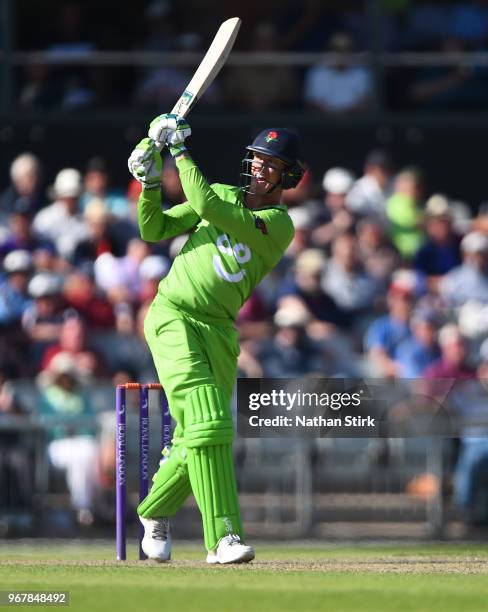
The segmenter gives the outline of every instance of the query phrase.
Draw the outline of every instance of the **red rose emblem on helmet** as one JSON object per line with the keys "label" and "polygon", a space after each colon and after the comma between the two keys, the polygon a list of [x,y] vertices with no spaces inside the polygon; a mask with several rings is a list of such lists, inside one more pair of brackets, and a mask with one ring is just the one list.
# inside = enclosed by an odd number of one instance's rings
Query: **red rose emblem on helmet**
{"label": "red rose emblem on helmet", "polygon": [[268,143],[272,141],[274,141],[278,139],[278,133],[275,131],[271,131],[266,135],[265,139]]}

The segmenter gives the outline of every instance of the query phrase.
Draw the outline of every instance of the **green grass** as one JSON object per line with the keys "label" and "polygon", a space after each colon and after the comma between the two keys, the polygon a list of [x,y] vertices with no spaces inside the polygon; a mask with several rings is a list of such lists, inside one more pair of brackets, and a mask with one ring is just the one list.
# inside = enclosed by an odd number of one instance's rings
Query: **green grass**
{"label": "green grass", "polygon": [[[176,547],[173,564],[156,564],[134,561],[135,546],[131,545],[132,560],[127,563],[115,563],[113,546],[105,543],[35,544],[28,542],[0,543],[0,590],[68,590],[71,598],[69,610],[163,611],[182,612],[193,611],[210,612],[307,611],[317,610],[344,611],[438,611],[484,610],[488,609],[488,547],[461,545],[350,546],[310,545],[257,545],[257,561],[247,566],[207,567],[202,562],[202,550],[194,546],[182,545]],[[16,605],[16,609],[33,609]]]}

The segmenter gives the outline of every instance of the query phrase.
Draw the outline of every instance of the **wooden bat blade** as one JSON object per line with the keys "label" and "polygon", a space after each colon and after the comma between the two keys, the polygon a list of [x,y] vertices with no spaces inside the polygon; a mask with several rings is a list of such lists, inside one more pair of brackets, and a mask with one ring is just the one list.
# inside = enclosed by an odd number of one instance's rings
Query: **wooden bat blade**
{"label": "wooden bat blade", "polygon": [[241,19],[236,17],[229,19],[222,23],[213,40],[208,50],[187,87],[175,105],[171,112],[179,115],[185,117],[197,101],[204,93],[213,81],[223,66],[232,48],[241,24]]}

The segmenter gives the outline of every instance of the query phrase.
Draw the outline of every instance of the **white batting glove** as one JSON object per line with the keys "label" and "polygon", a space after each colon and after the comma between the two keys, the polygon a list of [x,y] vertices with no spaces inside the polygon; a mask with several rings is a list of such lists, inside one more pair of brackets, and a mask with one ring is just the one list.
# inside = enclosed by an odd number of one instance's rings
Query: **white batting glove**
{"label": "white batting glove", "polygon": [[174,114],[163,114],[154,119],[151,123],[148,134],[150,138],[154,140],[157,148],[161,150],[166,143],[169,146],[170,152],[174,157],[186,150],[184,143],[186,138],[191,135],[191,128],[188,123],[184,118]]}
{"label": "white batting glove", "polygon": [[131,174],[147,189],[152,189],[159,188],[161,183],[162,161],[161,156],[153,141],[148,138],[144,138],[135,148],[128,159],[128,167]]}

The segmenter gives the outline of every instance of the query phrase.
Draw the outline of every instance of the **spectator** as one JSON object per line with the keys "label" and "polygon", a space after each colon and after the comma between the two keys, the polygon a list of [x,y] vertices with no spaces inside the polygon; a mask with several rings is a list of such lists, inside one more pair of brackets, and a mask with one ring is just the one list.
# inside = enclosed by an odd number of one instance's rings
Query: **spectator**
{"label": "spectator", "polygon": [[89,230],[89,236],[78,243],[72,257],[73,263],[78,266],[87,263],[93,263],[101,254],[108,253],[120,258],[125,254],[129,240],[137,235],[135,226],[127,219],[115,217],[108,211],[105,200],[94,198],[88,202],[84,212],[83,218]]}
{"label": "spectator", "polygon": [[306,327],[310,320],[310,314],[305,307],[298,302],[294,303],[289,302],[276,312],[274,320],[277,329],[272,341],[264,345],[258,354],[258,358],[263,367],[264,375],[270,377],[295,377],[321,371],[323,367],[323,358],[319,345],[313,342],[306,334]]}
{"label": "spectator", "polygon": [[420,199],[422,195],[422,176],[416,168],[405,168],[395,178],[393,193],[387,201],[386,206],[386,213],[391,227],[390,231],[393,243],[405,260],[411,260],[422,244],[424,237],[421,227],[422,215],[420,208]]}
{"label": "spectator", "polygon": [[[85,7],[79,2],[71,0],[62,4],[56,15],[57,19],[55,23],[56,31],[54,35],[58,37],[51,40],[47,50],[51,58],[63,58],[72,55],[89,57],[96,49],[96,45],[91,38],[92,29],[88,28],[83,12]],[[82,65],[76,66],[60,67],[54,72],[50,85],[57,91],[56,102],[59,107],[69,110],[79,109],[93,105],[96,100],[96,93],[93,87],[93,82],[97,71],[92,68],[87,68]]]}
{"label": "spectator", "polygon": [[[408,93],[409,98],[416,106],[426,109],[481,109],[486,102],[488,91],[485,80],[484,70],[476,65],[459,63],[459,65],[435,66],[426,66],[420,70]],[[462,41],[453,36],[443,40],[440,46],[440,53],[445,55],[466,52],[466,47]]]}
{"label": "spectator", "polygon": [[[229,70],[226,86],[226,92],[227,102],[233,107],[257,112],[288,108],[294,105],[297,98],[297,79],[292,67],[285,65],[257,65],[251,66],[235,67]],[[253,31],[251,45],[249,51],[257,54],[278,52],[280,47],[276,26],[271,23],[259,23]]]}
{"label": "spectator", "polygon": [[47,370],[55,357],[60,353],[67,354],[73,361],[78,377],[85,382],[89,382],[96,378],[100,378],[104,372],[104,365],[99,355],[88,346],[86,336],[86,327],[82,320],[74,314],[73,316],[66,317],[62,325],[59,339],[59,343],[51,346],[45,351],[42,361],[42,370]]}
{"label": "spectator", "polygon": [[138,238],[134,238],[128,242],[127,254],[122,257],[115,257],[110,253],[104,253],[97,258],[94,269],[96,283],[106,294],[109,300],[114,304],[125,302],[131,303],[137,302],[140,289],[141,289],[141,280],[139,270],[142,262],[150,253],[148,244]]}
{"label": "spectator", "polygon": [[322,183],[324,194],[324,205],[316,222],[318,226],[312,231],[311,240],[315,246],[324,248],[329,247],[333,239],[340,233],[352,229],[355,223],[355,219],[348,209],[346,203],[347,195],[351,188],[354,182],[354,177],[350,171],[346,169],[335,167],[328,170],[324,175]]}
{"label": "spectator", "polygon": [[448,306],[455,309],[461,307],[468,299],[483,305],[488,304],[488,236],[480,232],[471,232],[464,237],[461,242],[461,249],[464,263],[453,269],[445,276],[440,285],[440,291]]}
{"label": "spectator", "polygon": [[363,176],[356,180],[347,196],[347,206],[352,213],[360,217],[370,217],[387,226],[386,209],[386,200],[390,192],[390,181],[392,173],[392,166],[391,159],[385,151],[379,149],[370,151],[365,160]]}
{"label": "spectator", "polygon": [[243,340],[250,338],[261,338],[269,336],[270,328],[267,318],[269,313],[266,304],[261,296],[260,291],[256,290],[245,303],[239,312],[237,323],[240,339]]}
{"label": "spectator", "polygon": [[435,194],[427,200],[425,211],[425,228],[427,236],[427,240],[416,253],[414,261],[415,268],[427,276],[431,290],[437,291],[441,278],[452,269],[461,264],[460,239],[454,232],[452,224],[452,217],[448,201],[443,195]]}
{"label": "spectator", "polygon": [[401,367],[397,360],[398,349],[402,342],[412,337],[409,324],[416,293],[416,286],[417,282],[414,274],[409,271],[402,271],[395,274],[390,286],[387,297],[388,313],[373,322],[366,334],[365,345],[368,357],[374,369],[375,375],[393,378],[401,375]]}
{"label": "spectator", "polygon": [[332,257],[327,263],[321,286],[333,299],[338,307],[356,318],[358,316],[373,308],[375,298],[378,296],[378,286],[375,280],[365,271],[359,258],[358,242],[354,234],[345,232],[336,237],[332,245]]}
{"label": "spectator", "polygon": [[331,297],[321,288],[321,279],[326,263],[325,255],[319,249],[309,249],[302,252],[296,260],[294,277],[291,281],[285,280],[278,289],[278,308],[286,304],[286,298],[292,296],[295,301],[301,302],[308,312],[311,321],[314,325],[319,335],[326,336],[335,331],[336,326],[347,326],[349,319],[345,313],[339,308]]}
{"label": "spectator", "polygon": [[10,173],[11,185],[0,195],[0,225],[4,224],[9,214],[16,210],[21,210],[28,214],[33,214],[39,210],[44,203],[43,198],[41,181],[42,175],[40,162],[38,158],[31,153],[23,153],[15,158],[10,167]]}
{"label": "spectator", "polygon": [[79,269],[71,272],[65,279],[63,295],[67,305],[79,313],[90,329],[109,329],[113,327],[115,320],[112,306],[96,286],[91,273],[86,269]]}
{"label": "spectator", "polygon": [[142,304],[151,303],[158,290],[159,283],[167,274],[170,267],[170,263],[168,259],[159,255],[147,255],[142,261],[139,268],[140,287],[137,301]]}
{"label": "spectator", "polygon": [[14,250],[28,250],[35,258],[38,251],[47,251],[54,255],[56,250],[52,242],[37,236],[33,233],[32,224],[32,214],[25,199],[19,199],[14,203],[13,208],[8,218],[9,230],[0,242],[0,256],[2,257]]}
{"label": "spectator", "polygon": [[106,207],[109,213],[118,217],[125,217],[128,215],[129,205],[127,200],[122,191],[110,190],[110,177],[106,162],[102,157],[95,157],[90,159],[87,165],[84,176],[84,191],[80,199],[79,208],[81,212],[84,212],[87,205],[93,198],[98,198],[104,201]]}
{"label": "spectator", "polygon": [[77,170],[70,168],[65,168],[57,174],[52,192],[56,200],[49,206],[41,210],[35,217],[33,223],[34,230],[43,237],[53,241],[59,254],[66,259],[70,260],[78,244],[90,236],[89,227],[79,213],[78,208],[78,203],[82,190],[82,176]]}
{"label": "spectator", "polygon": [[22,326],[30,342],[30,359],[37,371],[43,355],[48,346],[59,341],[62,326],[64,319],[64,303],[62,297],[63,282],[59,276],[48,272],[43,272],[35,275],[30,281],[28,287],[29,295],[33,298],[33,302],[24,313],[22,320]]}
{"label": "spectator", "polygon": [[44,110],[54,106],[58,103],[61,92],[61,87],[59,83],[50,78],[49,66],[44,63],[35,63],[24,65],[22,83],[19,95],[19,104],[22,109],[27,112],[40,109]]}
{"label": "spectator", "polygon": [[400,256],[397,250],[391,242],[383,226],[378,222],[373,219],[364,218],[358,223],[356,228],[358,240],[358,256],[371,278],[375,279],[379,286],[386,289],[388,285],[393,272],[400,267]]}
{"label": "spectator", "polygon": [[291,243],[290,244],[285,253],[284,259],[288,262],[295,260],[302,252],[309,248],[313,223],[313,215],[307,208],[301,207],[295,207],[288,211],[293,223],[295,233]]}
{"label": "spectator", "polygon": [[460,332],[459,328],[453,324],[448,324],[440,329],[438,339],[441,351],[441,357],[430,365],[424,370],[423,375],[426,379],[469,379],[475,377],[475,371],[467,362],[468,353],[466,341]]}
{"label": "spectator", "polygon": [[337,55],[337,60],[330,65],[317,65],[308,70],[305,78],[304,93],[305,102],[309,107],[328,114],[343,114],[359,112],[370,107],[373,90],[372,76],[370,70],[366,67],[349,63],[346,56],[354,51],[354,45],[351,36],[344,32],[337,32],[330,37],[327,50]]}
{"label": "spectator", "polygon": [[0,327],[5,327],[10,325],[19,323],[23,315],[31,303],[31,300],[28,295],[28,280],[33,267],[31,254],[27,251],[21,250],[16,250],[9,253],[3,261],[3,265],[5,276],[0,282]]}
{"label": "spectator", "polygon": [[39,384],[41,395],[39,410],[45,425],[49,427],[49,441],[47,449],[49,460],[52,465],[65,473],[72,506],[77,513],[78,522],[85,526],[93,524],[94,502],[98,479],[97,470],[98,447],[95,438],[95,420],[91,406],[82,386],[80,375],[74,356],[61,352],[54,357],[46,370],[39,375]]}
{"label": "spectator", "polygon": [[402,341],[397,348],[396,353],[396,360],[399,366],[399,375],[405,378],[417,378],[421,377],[426,368],[440,358],[440,352],[437,340],[437,331],[439,318],[435,311],[425,308],[417,308],[413,314],[410,327],[412,332],[411,336]]}

